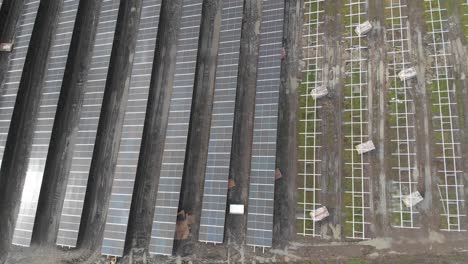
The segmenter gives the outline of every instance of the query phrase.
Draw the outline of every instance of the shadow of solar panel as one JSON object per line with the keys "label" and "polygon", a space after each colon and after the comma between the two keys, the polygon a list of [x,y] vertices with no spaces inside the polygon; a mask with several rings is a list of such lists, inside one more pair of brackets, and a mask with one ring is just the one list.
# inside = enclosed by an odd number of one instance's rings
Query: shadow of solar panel
{"label": "shadow of solar panel", "polygon": [[228,182],[233,124],[234,112],[236,93],[241,31],[243,11],[243,0],[224,0],[222,9],[220,39],[216,72],[216,81],[210,135],[206,168],[203,201],[199,235],[199,240],[205,242],[222,243],[224,236],[224,228],[226,205]]}
{"label": "shadow of solar panel", "polygon": [[255,108],[254,133],[252,152],[247,224],[247,244],[253,246],[268,247],[272,246],[273,212],[275,170],[276,145],[278,106],[278,100],[280,81],[280,73],[282,46],[284,7],[284,0],[264,0],[262,14],[258,71],[257,76],[256,104]]}
{"label": "shadow of solar panel", "polygon": [[60,224],[59,232],[57,240],[57,244],[67,246],[74,247],[76,244],[89,171],[94,145],[101,106],[112,46],[119,4],[120,0],[111,0],[109,1],[104,1],[102,5],[91,64],[85,90],[85,94],[74,148],[73,157]]}
{"label": "shadow of solar panel", "polygon": [[102,251],[104,255],[122,256],[123,251],[135,178],[146,110],[155,46],[159,20],[159,16],[161,4],[161,0],[144,0],[136,48],[136,52],[132,71],[128,102],[125,115],[119,152],[108,214],[106,223]]}
{"label": "shadow of solar panel", "polygon": [[184,0],[183,2],[181,26],[178,39],[176,60],[175,77],[170,109],[166,139],[165,144],[158,192],[152,231],[152,236],[149,251],[153,254],[171,255],[175,230],[176,219],[181,181],[183,171],[192,97],[199,35],[202,5],[203,0]]}

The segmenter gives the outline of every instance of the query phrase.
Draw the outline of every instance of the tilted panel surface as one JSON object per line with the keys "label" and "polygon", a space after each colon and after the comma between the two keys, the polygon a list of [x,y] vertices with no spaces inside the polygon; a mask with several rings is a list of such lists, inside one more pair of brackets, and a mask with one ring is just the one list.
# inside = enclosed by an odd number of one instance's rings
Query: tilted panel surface
{"label": "tilted panel surface", "polygon": [[150,250],[151,254],[171,255],[176,224],[176,220],[181,182],[184,165],[185,154],[189,123],[197,55],[202,5],[203,0],[184,0],[183,4],[181,25],[177,47],[176,63],[174,84],[172,96],[166,137],[156,205],[151,237]]}
{"label": "tilted panel surface", "polygon": [[280,82],[280,71],[282,55],[284,0],[264,0],[263,4],[260,39],[259,61],[257,77],[256,100],[254,126],[254,134],[252,150],[247,225],[247,244],[253,246],[268,247],[272,245],[275,168],[278,112],[278,101]]}
{"label": "tilted panel surface", "polygon": [[87,182],[94,145],[105,85],[109,64],[119,4],[120,0],[108,0],[103,2],[95,41],[92,60],[89,71],[88,80],[86,84],[83,105],[80,118],[78,131],[76,137],[70,174],[61,218],[57,244],[67,246],[74,247],[76,244]]}
{"label": "tilted panel surface", "polygon": [[205,180],[202,211],[199,236],[199,241],[219,243],[223,243],[226,204],[230,159],[234,113],[236,93],[239,56],[243,7],[243,0],[223,0],[222,15],[219,47],[213,108],[208,153],[205,176]]}
{"label": "tilted panel surface", "polygon": [[136,52],[133,64],[129,94],[122,133],[118,158],[111,196],[109,209],[107,217],[102,250],[103,255],[121,256],[123,251],[133,190],[137,166],[144,123],[155,48],[159,19],[161,0],[144,0],[140,23],[136,48]]}
{"label": "tilted panel surface", "polygon": [[25,61],[26,55],[29,45],[30,39],[34,24],[39,4],[39,0],[30,0],[25,2],[16,30],[14,42],[15,44],[10,55],[8,69],[5,75],[4,83],[2,84],[0,96],[0,162],[2,159],[14,106]]}
{"label": "tilted panel surface", "polygon": [[[14,107],[25,60],[29,45],[30,39],[39,5],[39,1],[28,0],[24,2],[23,9],[16,30],[13,50],[10,55],[8,69],[5,75],[4,82],[0,90],[0,164],[2,159]],[[21,230],[17,228],[14,233],[13,243],[17,245],[29,246],[27,239],[22,239]],[[29,214],[22,209],[18,217],[18,222],[26,221],[25,219]],[[28,198],[25,192],[22,199],[26,199]],[[31,228],[26,228],[30,231]]]}
{"label": "tilted panel surface", "polygon": [[49,58],[38,116],[34,130],[34,137],[22,197],[20,210],[14,234],[14,243],[26,246],[29,246],[37,207],[48,149],[60,91],[74,25],[79,2],[78,0],[66,0],[61,11],[60,18],[55,37],[50,48]]}

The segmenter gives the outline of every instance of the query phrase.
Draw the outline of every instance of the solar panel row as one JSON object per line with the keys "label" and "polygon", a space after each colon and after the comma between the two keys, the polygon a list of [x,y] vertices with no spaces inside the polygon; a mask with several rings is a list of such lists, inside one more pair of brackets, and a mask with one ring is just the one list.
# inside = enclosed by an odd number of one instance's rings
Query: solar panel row
{"label": "solar panel row", "polygon": [[106,80],[118,11],[120,0],[104,0],[101,11],[94,48],[92,60],[86,85],[82,111],[80,116],[79,129],[76,137],[72,163],[60,224],[57,244],[74,247],[77,239],[81,215],[87,182],[94,145],[104,89]]}
{"label": "solar panel row", "polygon": [[[38,0],[30,0],[25,2],[17,27],[14,48],[10,56],[9,66],[5,76],[4,84],[1,88],[0,103],[0,160],[2,159],[15,102],[23,69],[31,35],[39,4]],[[31,214],[24,207],[23,202],[18,219],[14,235],[13,244],[29,246],[28,238],[32,229],[28,223],[34,220],[33,216],[31,221]],[[23,200],[30,200],[33,198],[27,194],[23,196]]]}
{"label": "solar panel row", "polygon": [[[276,129],[284,2],[280,0],[263,0],[260,53],[257,86],[254,134],[247,231],[248,244],[256,246],[271,246],[276,139]],[[207,165],[200,235],[200,241],[223,242],[226,201],[238,67],[243,7],[243,0],[224,0],[223,5],[215,93]],[[168,126],[150,249],[151,253],[167,255],[172,254],[173,241],[190,115],[202,6],[202,0],[185,0],[178,43],[174,88],[171,102]],[[122,255],[144,120],[158,25],[161,0],[144,0],[128,103],[124,123],[121,145],[106,226],[102,252],[109,255]],[[111,52],[119,4],[119,0],[104,0],[101,13],[85,95],[62,216],[57,244],[74,247],[76,243],[84,198]],[[57,35],[52,47],[43,95],[22,202],[21,210],[15,232],[14,243],[25,246],[29,244],[52,127],[79,0],[65,0]],[[4,147],[21,74],[39,2],[31,0],[26,2],[20,22],[10,65],[0,102],[0,148]]]}
{"label": "solar panel row", "polygon": [[65,0],[63,6],[55,38],[50,49],[48,65],[36,126],[34,130],[34,138],[25,181],[21,203],[20,212],[18,217],[14,235],[14,243],[25,246],[29,246],[31,238],[32,232],[42,180],[56,110],[69,48],[74,26],[79,0]]}
{"label": "solar panel row", "polygon": [[136,48],[136,52],[132,71],[128,102],[125,116],[119,153],[106,225],[102,250],[102,253],[106,255],[121,256],[123,252],[135,177],[139,154],[147,103],[157,33],[159,20],[159,15],[161,4],[161,0],[144,0]]}
{"label": "solar panel row", "polygon": [[152,231],[150,247],[150,252],[154,254],[171,255],[172,251],[181,182],[184,164],[192,98],[195,68],[196,64],[202,5],[203,0],[184,0],[183,3],[181,25],[177,47],[176,63],[174,84],[172,96],[166,137],[158,192]]}
{"label": "solar panel row", "polygon": [[215,89],[208,153],[206,168],[202,211],[199,236],[199,241],[219,243],[223,243],[226,205],[231,147],[234,112],[236,92],[242,20],[243,8],[243,0],[223,0],[221,26]]}
{"label": "solar panel row", "polygon": [[39,4],[39,0],[30,0],[25,2],[18,24],[16,31],[16,36],[14,41],[15,46],[10,56],[8,70],[6,73],[4,82],[1,88],[0,103],[0,161],[3,157],[3,154],[9,128],[14,105],[24,64],[35,19]]}
{"label": "solar panel row", "polygon": [[264,0],[262,14],[258,71],[257,76],[256,99],[254,126],[254,134],[252,150],[251,168],[249,194],[247,225],[247,244],[253,246],[270,247],[272,243],[273,215],[276,148],[277,130],[278,103],[283,30],[284,0]]}

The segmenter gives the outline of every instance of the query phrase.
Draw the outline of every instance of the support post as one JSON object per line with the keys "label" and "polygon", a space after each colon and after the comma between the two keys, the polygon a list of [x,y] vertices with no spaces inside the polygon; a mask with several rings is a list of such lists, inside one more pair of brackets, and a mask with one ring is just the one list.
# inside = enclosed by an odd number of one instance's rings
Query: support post
{"label": "support post", "polygon": [[275,181],[274,206],[274,214],[273,245],[280,247],[285,246],[294,235],[295,231],[296,200],[297,156],[297,115],[299,107],[298,102],[298,93],[299,81],[302,74],[299,69],[300,52],[300,46],[302,38],[302,19],[303,15],[302,11],[303,5],[303,0],[293,0],[285,2],[285,16],[283,44],[286,56],[283,58],[281,66],[281,78],[279,98],[278,132],[276,162],[277,168],[282,176]]}
{"label": "support post", "polygon": [[92,56],[102,0],[81,0],[78,8],[77,17],[72,38],[57,108],[44,173],[32,237],[32,244],[40,246],[55,246],[60,222],[61,213],[64,201],[73,153],[74,141],[76,137],[84,95],[84,91]]}
{"label": "support post", "polygon": [[103,238],[105,225],[119,149],[124,117],[129,90],[131,75],[142,8],[142,0],[121,0],[111,56],[97,132],[85,197],[77,243],[77,248],[92,254],[99,254]]}
{"label": "support post", "polygon": [[175,74],[177,43],[178,35],[181,23],[182,7],[183,0],[162,0],[161,12],[154,58],[144,127],[131,206],[124,250],[124,255],[128,255],[137,249],[148,251],[150,241],[161,168],[168,121],[171,98]]}
{"label": "support post", "polygon": [[247,222],[247,214],[239,215],[235,215],[229,214],[229,204],[243,204],[247,213],[248,196],[249,190],[249,180],[252,150],[255,104],[258,60],[259,55],[260,33],[260,27],[262,7],[262,1],[254,0],[245,0],[242,27],[239,66],[234,119],[232,145],[229,177],[230,187],[228,191],[227,202],[226,229],[226,237],[230,243],[234,243],[240,246],[245,245]]}
{"label": "support post", "polygon": [[39,5],[38,12],[26,57],[22,75],[19,86],[16,100],[3,157],[0,173],[0,218],[3,224],[0,225],[0,263],[4,263],[10,247],[21,202],[22,193],[31,152],[34,133],[41,97],[44,79],[46,75],[49,52],[58,23],[59,18],[63,3],[63,0],[42,0]]}
{"label": "support post", "polygon": [[189,129],[184,168],[178,210],[177,226],[186,225],[189,227],[187,239],[180,239],[176,236],[173,250],[174,254],[185,256],[192,254],[194,243],[198,242],[198,234],[201,215],[204,186],[204,182],[210,133],[214,94],[217,59],[221,22],[222,0],[206,0],[203,4],[197,60]]}
{"label": "support post", "polygon": [[[0,43],[13,43],[15,38],[16,28],[24,6],[24,0],[4,0],[1,6],[0,15]],[[8,52],[0,52],[0,87],[4,86],[3,85],[5,75],[8,69],[8,64],[10,53]]]}

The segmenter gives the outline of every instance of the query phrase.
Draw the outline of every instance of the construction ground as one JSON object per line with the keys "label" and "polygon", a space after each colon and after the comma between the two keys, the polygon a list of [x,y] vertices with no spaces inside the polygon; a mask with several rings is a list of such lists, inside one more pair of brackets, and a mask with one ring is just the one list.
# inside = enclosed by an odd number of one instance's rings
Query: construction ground
{"label": "construction ground", "polygon": [[[300,62],[287,64],[288,72],[301,71],[301,82],[297,86],[297,106],[278,110],[296,112],[296,138],[278,136],[278,144],[295,141],[297,164],[293,195],[295,218],[294,234],[286,241],[273,243],[273,247],[253,247],[225,239],[223,244],[196,242],[188,255],[174,256],[149,255],[143,249],[121,257],[95,255],[80,259],[82,251],[67,247],[50,248],[12,246],[6,263],[251,263],[435,263],[468,263],[468,219],[467,215],[468,184],[468,0],[304,0],[300,1],[303,27],[300,40],[286,38],[288,48],[283,56],[291,56],[289,51],[301,50]],[[404,196],[418,191],[424,200],[413,206],[407,206],[403,201]],[[323,206],[328,209],[329,216],[320,221],[313,221],[310,212]],[[355,146],[371,140],[376,148],[364,154],[356,153]],[[402,81],[397,73],[409,68],[416,69],[417,76]],[[373,28],[366,34],[358,35],[354,28],[368,20]],[[321,86],[327,87],[327,95],[320,98],[312,98],[311,90]],[[276,157],[282,162],[289,157]]]}

